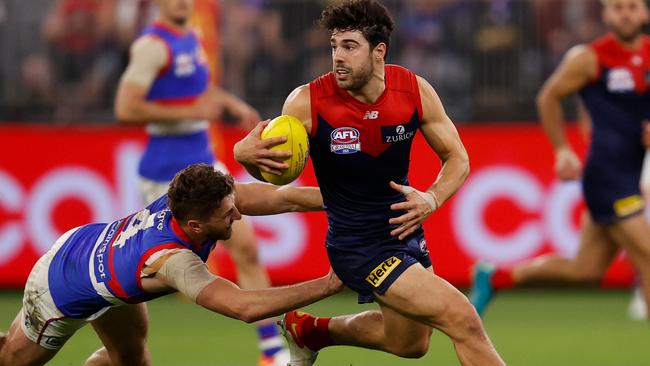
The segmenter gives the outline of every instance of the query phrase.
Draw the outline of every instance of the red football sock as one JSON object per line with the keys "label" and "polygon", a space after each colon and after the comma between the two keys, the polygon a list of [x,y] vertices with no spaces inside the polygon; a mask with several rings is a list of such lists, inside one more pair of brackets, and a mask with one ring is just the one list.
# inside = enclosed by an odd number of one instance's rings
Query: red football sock
{"label": "red football sock", "polygon": [[334,344],[329,334],[328,325],[331,319],[328,317],[321,317],[317,318],[312,316],[310,316],[302,322],[301,337],[303,342],[308,348],[314,351],[318,351],[323,348]]}
{"label": "red football sock", "polygon": [[491,284],[495,290],[501,290],[509,288],[515,285],[513,274],[511,269],[507,269],[497,268],[493,274],[491,278]]}

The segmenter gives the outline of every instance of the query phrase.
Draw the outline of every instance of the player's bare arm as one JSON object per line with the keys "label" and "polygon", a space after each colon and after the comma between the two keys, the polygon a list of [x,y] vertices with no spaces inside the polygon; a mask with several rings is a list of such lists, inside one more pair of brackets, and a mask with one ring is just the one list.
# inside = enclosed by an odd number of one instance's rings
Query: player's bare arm
{"label": "player's bare arm", "polygon": [[554,148],[556,155],[555,170],[560,179],[577,179],[581,172],[581,165],[580,161],[567,142],[564,130],[564,117],[561,103],[564,98],[578,91],[588,84],[596,75],[598,71],[597,59],[593,50],[589,46],[579,45],[569,50],[559,66],[545,83],[537,97],[537,107],[541,123]]}
{"label": "player's bare arm", "polygon": [[406,201],[392,205],[391,209],[407,211],[404,215],[391,219],[389,223],[401,225],[390,233],[402,239],[416,230],[422,222],[436,210],[458,190],[469,174],[469,161],[467,153],[454,125],[445,112],[444,108],[437,94],[431,85],[424,78],[417,77],[423,112],[420,129],[427,142],[440,158],[442,163],[441,169],[435,182],[424,192],[417,191],[413,188],[399,185],[391,181],[391,187],[405,194]]}
{"label": "player's bare arm", "polygon": [[163,259],[164,263],[158,264],[159,268],[156,273],[155,278],[167,285],[169,289],[177,290],[199,305],[223,315],[250,323],[262,319],[281,314],[289,310],[304,306],[336,293],[342,289],[342,283],[332,271],[320,278],[310,281],[290,286],[258,290],[242,290],[235,284],[223,278],[214,275],[209,272],[204,262],[195,254],[187,250],[182,250]]}
{"label": "player's bare arm", "polygon": [[235,117],[241,127],[247,130],[250,130],[255,127],[257,123],[261,120],[259,113],[252,107],[240,98],[220,87],[213,87],[211,90],[212,97],[223,105],[223,109],[228,112],[234,117]]}
{"label": "player's bare arm", "polygon": [[114,112],[118,120],[125,123],[147,123],[152,121],[161,122],[176,122],[183,119],[212,119],[220,116],[223,108],[222,104],[208,93],[197,100],[194,104],[186,106],[170,106],[148,101],[146,97],[157,76],[168,63],[168,52],[164,42],[154,37],[143,37],[135,42],[131,48],[131,57],[128,65],[120,81],[116,96]]}
{"label": "player's bare arm", "polygon": [[270,184],[253,182],[249,183],[235,183],[235,204],[240,213],[246,215],[267,215],[291,212],[320,211],[323,210],[323,203],[319,188],[311,187],[275,186]]}
{"label": "player's bare arm", "polygon": [[[236,160],[245,167],[248,172],[257,179],[264,181],[260,171],[268,172],[279,175],[282,169],[287,169],[289,165],[274,159],[283,159],[291,156],[291,152],[287,151],[275,151],[269,149],[272,147],[283,142],[287,139],[278,137],[262,140],[260,136],[262,131],[269,122],[265,121],[252,130],[247,136],[236,144],[234,148],[234,155]],[[287,98],[282,110],[282,115],[290,115],[300,120],[303,124],[307,132],[311,134],[311,127],[312,123],[311,119],[310,96],[309,85],[302,85],[294,90]]]}
{"label": "player's bare arm", "polygon": [[311,108],[311,99],[310,88],[308,84],[306,84],[298,87],[291,92],[285,101],[282,111],[282,115],[290,115],[295,117],[302,122],[308,134],[311,134],[312,123]]}

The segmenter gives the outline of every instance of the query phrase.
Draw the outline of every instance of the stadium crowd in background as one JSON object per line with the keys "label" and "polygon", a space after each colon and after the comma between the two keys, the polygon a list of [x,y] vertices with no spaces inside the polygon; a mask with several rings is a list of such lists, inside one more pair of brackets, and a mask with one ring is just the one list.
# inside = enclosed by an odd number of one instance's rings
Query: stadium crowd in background
{"label": "stadium crowd in background", "polygon": [[[397,46],[389,56],[389,61],[402,64],[433,80],[451,115],[459,122],[535,119],[533,99],[536,91],[570,45],[591,40],[603,31],[599,21],[599,0],[572,1],[564,0],[411,0],[405,1],[387,0],[386,4],[401,25],[394,36]],[[0,115],[3,120],[24,120],[46,122],[112,122],[111,94],[126,63],[129,45],[155,13],[151,0],[81,0],[35,1],[3,0],[6,17],[0,26],[16,31],[1,33],[0,52],[5,56],[0,73]],[[278,115],[283,96],[291,91],[292,86],[309,80],[311,76],[328,70],[328,49],[314,41],[321,31],[313,24],[325,2],[305,0],[260,1],[209,0],[219,4],[215,11],[221,23],[223,62],[229,72],[223,78],[223,86],[248,101],[265,116]],[[68,66],[83,59],[85,64],[71,72]],[[79,37],[84,45],[71,46],[70,38]],[[80,36],[73,35],[82,23],[84,31]],[[53,28],[66,29],[66,35],[56,34]]]}

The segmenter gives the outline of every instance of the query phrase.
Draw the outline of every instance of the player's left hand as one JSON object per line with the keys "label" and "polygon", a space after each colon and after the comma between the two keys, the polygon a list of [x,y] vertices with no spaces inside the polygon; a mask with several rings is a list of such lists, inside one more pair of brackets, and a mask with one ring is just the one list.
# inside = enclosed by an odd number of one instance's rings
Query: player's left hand
{"label": "player's left hand", "polygon": [[400,211],[406,211],[403,215],[390,219],[388,223],[400,225],[390,232],[392,236],[397,236],[401,241],[421,226],[422,222],[438,209],[438,202],[433,192],[428,191],[426,192],[419,191],[409,186],[401,185],[391,181],[390,186],[395,190],[404,194],[406,201],[390,205],[392,210]]}

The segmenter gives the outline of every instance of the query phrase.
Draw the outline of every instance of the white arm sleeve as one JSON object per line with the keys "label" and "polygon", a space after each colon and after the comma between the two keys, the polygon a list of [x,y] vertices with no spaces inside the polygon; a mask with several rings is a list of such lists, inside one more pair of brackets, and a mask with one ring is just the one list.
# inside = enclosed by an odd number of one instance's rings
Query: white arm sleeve
{"label": "white arm sleeve", "polygon": [[166,284],[182,293],[196,303],[196,298],[205,287],[214,281],[217,277],[208,271],[206,264],[193,252],[183,250],[169,256],[165,261],[157,272],[156,277],[164,281]]}
{"label": "white arm sleeve", "polygon": [[161,69],[168,63],[168,54],[167,47],[162,40],[151,36],[142,36],[132,45],[129,64],[122,77],[123,80],[137,84],[146,88],[150,88]]}

